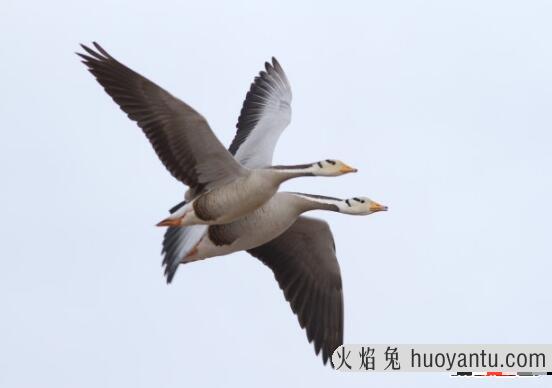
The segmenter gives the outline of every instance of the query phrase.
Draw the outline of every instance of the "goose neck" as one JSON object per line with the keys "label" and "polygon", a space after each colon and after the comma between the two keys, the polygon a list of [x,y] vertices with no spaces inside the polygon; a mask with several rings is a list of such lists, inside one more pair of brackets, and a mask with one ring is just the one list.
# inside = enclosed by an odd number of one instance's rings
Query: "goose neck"
{"label": "goose neck", "polygon": [[301,213],[312,210],[324,210],[328,211],[341,212],[341,204],[342,200],[337,198],[329,197],[318,195],[307,194],[301,193],[292,193],[297,200]]}
{"label": "goose neck", "polygon": [[304,164],[302,165],[280,166],[275,166],[271,167],[271,171],[277,175],[279,182],[283,182],[293,178],[309,176],[314,176],[314,170],[312,164]]}

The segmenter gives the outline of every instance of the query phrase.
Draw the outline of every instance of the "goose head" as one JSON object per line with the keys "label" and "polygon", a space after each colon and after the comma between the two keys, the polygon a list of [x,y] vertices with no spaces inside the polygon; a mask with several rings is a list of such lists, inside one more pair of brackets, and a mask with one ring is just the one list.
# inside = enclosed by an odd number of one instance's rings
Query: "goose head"
{"label": "goose head", "polygon": [[349,214],[354,215],[368,215],[376,212],[383,211],[387,211],[388,207],[380,204],[366,197],[355,197],[342,200],[338,206],[341,213]]}
{"label": "goose head", "polygon": [[358,171],[357,169],[350,166],[339,160],[328,159],[314,163],[312,167],[312,171],[313,175],[318,176],[338,176],[343,175],[349,173],[353,173]]}

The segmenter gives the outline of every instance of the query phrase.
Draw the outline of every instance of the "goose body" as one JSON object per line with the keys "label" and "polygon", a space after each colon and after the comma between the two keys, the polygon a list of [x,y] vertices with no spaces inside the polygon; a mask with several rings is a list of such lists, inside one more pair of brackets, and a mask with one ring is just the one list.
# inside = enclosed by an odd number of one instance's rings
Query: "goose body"
{"label": "goose body", "polygon": [[[123,111],[142,128],[160,159],[172,175],[189,187],[187,198],[190,203],[168,218],[160,222],[158,226],[170,226],[225,223],[230,222],[256,209],[270,199],[282,182],[296,177],[307,176],[336,176],[357,171],[339,161],[327,160],[308,165],[268,168],[270,164],[257,167],[248,167],[238,162],[215,136],[205,118],[184,102],[176,98],[160,87],[115,59],[95,42],[95,50],[81,44],[86,54],[78,53],[89,70]],[[246,98],[239,123],[243,128],[233,145],[236,150],[243,144],[253,145],[263,143],[259,134],[263,131],[268,132],[275,141],[291,120],[291,90],[286,75],[277,61],[273,59],[272,64],[266,64],[266,69],[253,84]],[[242,158],[255,159],[250,155],[242,155]],[[256,133],[250,136],[254,128]]]}
{"label": "goose body", "polygon": [[[292,225],[302,213],[313,210],[324,210],[353,215],[366,215],[388,209],[365,197],[356,197],[344,200],[337,198],[299,193],[283,192],[278,192],[266,203],[254,211],[239,219],[230,223],[205,227],[197,226],[193,228],[177,228],[168,230],[164,242],[166,274],[170,282],[179,264],[217,256],[225,255],[242,250],[248,250],[259,246],[277,237]],[[194,235],[195,239],[188,239],[187,235]],[[187,241],[185,247],[180,241]]]}

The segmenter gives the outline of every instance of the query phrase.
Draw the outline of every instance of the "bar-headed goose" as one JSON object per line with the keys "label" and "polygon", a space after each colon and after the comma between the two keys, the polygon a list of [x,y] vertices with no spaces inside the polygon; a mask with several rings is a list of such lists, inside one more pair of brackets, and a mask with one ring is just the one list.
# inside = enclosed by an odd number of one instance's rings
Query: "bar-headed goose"
{"label": "bar-headed goose", "polygon": [[[105,51],[101,46],[94,42],[95,50],[81,44],[86,54],[78,53],[90,72],[119,106],[146,134],[158,156],[172,175],[190,188],[186,197],[189,202],[157,225],[170,226],[228,223],[258,208],[273,196],[281,183],[291,178],[307,176],[336,176],[357,171],[341,161],[329,159],[309,164],[290,166],[276,166],[264,165],[258,168],[239,163],[224,147],[213,133],[205,119],[190,106],[118,61]],[[243,119],[233,147],[237,150],[242,143],[255,147],[264,136],[278,137],[291,120],[291,90],[286,76],[278,62],[274,58],[272,64],[266,64],[266,72],[262,72],[242,114]],[[250,160],[256,164],[254,157],[242,154],[240,160]],[[249,136],[253,125],[260,133]]]}
{"label": "bar-headed goose", "polygon": [[[322,359],[325,365],[335,349],[343,343],[343,325],[344,317],[342,283],[333,237],[328,224],[322,220],[297,215],[301,209],[320,208],[348,213],[366,213],[387,209],[364,198],[354,198],[344,201],[332,198],[294,193],[277,193],[262,209],[286,211],[286,216],[276,214],[276,218],[266,217],[263,222],[253,226],[250,221],[262,219],[261,208],[248,218],[226,226],[210,227],[202,225],[167,229],[163,243],[164,264],[167,281],[171,283],[179,263],[188,261],[201,256],[201,248],[211,249],[213,253],[221,254],[241,247],[268,266],[272,271],[293,311],[297,315],[301,328],[305,328],[309,342],[314,341],[315,354],[322,352]],[[258,76],[247,94],[238,122],[236,136],[229,149],[241,163],[250,168],[263,168],[272,164],[273,153],[281,132],[281,127],[267,125],[268,120],[262,120],[263,116],[252,110],[255,106],[254,102],[272,96],[263,90],[263,78]],[[275,233],[270,241],[263,243],[270,231]],[[276,228],[270,229],[272,220],[279,220]],[[236,230],[248,231],[249,235],[239,235]],[[256,247],[245,248],[254,243],[263,244]],[[277,230],[284,231],[278,237]],[[203,240],[204,246],[197,245]],[[248,238],[250,244],[244,244]]]}
{"label": "bar-headed goose", "polygon": [[267,202],[259,208],[237,220],[227,224],[211,225],[206,228],[200,239],[196,240],[190,240],[190,244],[171,244],[171,239],[166,240],[164,248],[167,253],[166,269],[168,278],[170,282],[179,263],[186,263],[207,258],[224,255],[243,250],[248,250],[259,246],[277,237],[292,225],[302,213],[313,210],[324,210],[338,212],[351,215],[368,215],[380,211],[386,211],[387,207],[381,205],[365,197],[356,197],[344,200],[337,198],[300,193],[278,192]]}
{"label": "bar-headed goose", "polygon": [[269,201],[253,212],[231,223],[220,225],[199,225],[187,227],[169,227],[164,238],[163,245],[165,272],[168,282],[171,282],[179,264],[232,253],[245,250],[265,263],[272,269],[293,310],[298,316],[301,327],[306,327],[309,342],[314,339],[316,355],[322,350],[324,364],[343,338],[343,315],[341,283],[332,235],[327,224],[323,221],[299,216],[304,212],[312,210],[327,210],[353,215],[366,215],[381,211],[386,211],[387,207],[383,206],[364,197],[356,197],[344,200],[336,198],[298,193],[278,192]]}

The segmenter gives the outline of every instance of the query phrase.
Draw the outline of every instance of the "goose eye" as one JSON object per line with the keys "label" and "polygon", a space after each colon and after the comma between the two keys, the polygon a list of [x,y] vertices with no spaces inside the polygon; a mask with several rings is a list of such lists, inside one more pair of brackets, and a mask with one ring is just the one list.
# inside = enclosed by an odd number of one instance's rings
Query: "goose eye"
{"label": "goose eye", "polygon": [[327,159],[326,162],[330,164],[334,165],[337,163],[335,161]]}

